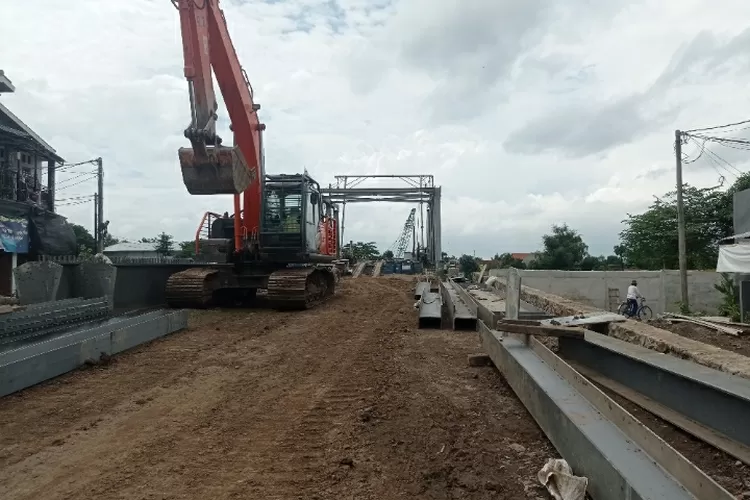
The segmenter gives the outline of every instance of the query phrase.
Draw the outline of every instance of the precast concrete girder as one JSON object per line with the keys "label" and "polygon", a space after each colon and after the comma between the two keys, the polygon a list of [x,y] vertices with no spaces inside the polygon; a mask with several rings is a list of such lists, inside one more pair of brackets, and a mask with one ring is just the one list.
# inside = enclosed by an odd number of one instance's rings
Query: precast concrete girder
{"label": "precast concrete girder", "polygon": [[71,371],[88,362],[98,362],[103,355],[110,356],[187,327],[188,314],[187,310],[161,310],[138,315],[118,317],[101,322],[86,323],[68,331],[0,351],[0,397],[10,394]]}
{"label": "precast concrete girder", "polygon": [[526,341],[489,328],[480,320],[479,327],[483,347],[521,401],[561,455],[569,464],[577,476],[587,477],[589,481],[587,491],[592,498],[605,500],[730,500],[733,496],[648,428],[587,380],[535,338],[531,337]]}
{"label": "precast concrete girder", "polygon": [[646,348],[593,332],[587,332],[584,339],[559,339],[559,353],[595,381],[631,400],[651,412],[746,463],[750,465],[750,429],[746,424],[750,419],[750,380],[716,370]]}

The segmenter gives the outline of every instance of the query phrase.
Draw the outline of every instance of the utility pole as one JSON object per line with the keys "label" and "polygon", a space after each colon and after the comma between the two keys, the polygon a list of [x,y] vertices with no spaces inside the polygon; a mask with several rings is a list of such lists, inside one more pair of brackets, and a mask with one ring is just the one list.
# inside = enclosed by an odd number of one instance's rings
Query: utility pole
{"label": "utility pole", "polygon": [[683,133],[679,130],[675,130],[676,179],[678,230],[678,251],[680,274],[681,304],[684,309],[689,310],[688,288],[687,275],[686,240],[686,227],[684,210],[683,193],[682,160],[682,149],[681,151]]}
{"label": "utility pole", "polygon": [[98,193],[94,193],[94,232],[93,234],[95,242],[95,248],[98,249],[100,245],[98,244],[100,235],[99,228],[98,203]]}
{"label": "utility pole", "polygon": [[102,229],[104,220],[103,215],[103,166],[102,159],[100,156],[97,160],[98,175],[97,176],[98,180],[97,213],[97,221],[98,223],[96,229],[97,237],[96,235],[97,243],[97,253],[101,253],[103,250],[103,233]]}

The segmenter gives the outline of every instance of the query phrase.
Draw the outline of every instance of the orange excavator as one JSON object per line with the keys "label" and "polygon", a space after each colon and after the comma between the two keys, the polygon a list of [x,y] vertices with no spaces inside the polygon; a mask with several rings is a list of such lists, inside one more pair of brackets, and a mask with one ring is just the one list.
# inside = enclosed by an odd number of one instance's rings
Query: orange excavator
{"label": "orange excavator", "polygon": [[[188,82],[191,117],[185,136],[191,143],[191,148],[179,148],[178,155],[184,184],[191,195],[232,194],[234,198],[233,215],[206,214],[196,235],[197,263],[189,269],[172,274],[166,284],[166,300],[171,307],[196,308],[242,302],[254,298],[258,289],[266,289],[268,301],[276,309],[305,309],[326,300],[333,295],[336,282],[334,263],[338,256],[338,211],[336,206],[323,196],[317,182],[307,174],[267,175],[264,166],[263,133],[266,127],[259,120],[260,105],[254,102],[253,90],[236,54],[219,0],[172,0],[179,11],[184,55],[184,74]],[[212,80],[212,68],[226,105],[235,146],[224,146],[216,128],[218,106]]]}

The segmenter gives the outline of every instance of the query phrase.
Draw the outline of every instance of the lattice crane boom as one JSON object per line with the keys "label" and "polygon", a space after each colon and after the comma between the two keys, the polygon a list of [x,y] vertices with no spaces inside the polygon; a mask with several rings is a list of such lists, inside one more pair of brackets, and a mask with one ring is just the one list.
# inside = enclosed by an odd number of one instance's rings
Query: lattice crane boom
{"label": "lattice crane boom", "polygon": [[391,251],[393,252],[395,258],[402,258],[407,248],[414,230],[415,220],[416,208],[412,208],[408,216],[401,233],[398,238],[391,247]]}

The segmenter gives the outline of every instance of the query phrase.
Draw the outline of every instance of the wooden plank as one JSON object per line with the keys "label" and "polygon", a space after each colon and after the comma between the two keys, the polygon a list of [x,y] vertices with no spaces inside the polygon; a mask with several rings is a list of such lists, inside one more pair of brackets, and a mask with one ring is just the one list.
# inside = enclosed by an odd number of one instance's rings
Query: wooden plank
{"label": "wooden plank", "polygon": [[498,320],[506,324],[526,325],[535,326],[540,326],[543,324],[539,321],[533,320],[510,319],[505,318],[501,320]]}
{"label": "wooden plank", "polygon": [[505,332],[526,335],[544,336],[551,337],[566,337],[583,339],[587,330],[575,327],[563,327],[543,325],[533,325],[513,323],[509,323],[504,320],[499,320],[497,324],[497,330]]}
{"label": "wooden plank", "polygon": [[702,320],[698,318],[672,313],[666,313],[665,317],[669,319],[673,319],[675,318],[702,326],[734,336],[739,336],[743,334],[742,330]]}

